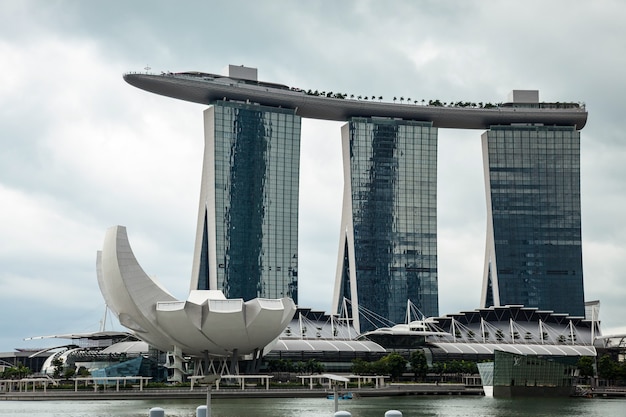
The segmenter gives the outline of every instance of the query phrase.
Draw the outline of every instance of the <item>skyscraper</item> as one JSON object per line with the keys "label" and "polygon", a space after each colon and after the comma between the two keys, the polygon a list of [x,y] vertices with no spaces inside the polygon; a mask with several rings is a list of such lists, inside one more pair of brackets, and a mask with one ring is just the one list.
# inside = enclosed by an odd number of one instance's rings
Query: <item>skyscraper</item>
{"label": "skyscraper", "polygon": [[273,298],[290,297],[297,303],[298,202],[300,139],[300,117],[292,110],[235,102],[216,101],[204,112],[205,128],[205,147],[200,202],[192,276],[191,289],[221,289],[228,298],[241,298],[248,300],[258,297]]}
{"label": "skyscraper", "polygon": [[333,304],[338,307],[344,297],[351,300],[353,308],[350,313],[362,332],[381,324],[369,321],[367,311],[395,322],[404,322],[408,299],[427,316],[438,316],[436,213],[437,185],[437,129],[432,127],[432,123],[376,118],[354,118],[342,128],[342,139],[344,170],[344,191],[341,227],[341,239]]}
{"label": "skyscraper", "polygon": [[578,316],[585,316],[584,304],[581,235],[580,162],[580,134],[574,126],[494,126],[482,135],[482,139],[488,215],[485,266],[481,303],[483,307],[510,305],[516,304]]}
{"label": "skyscraper", "polygon": [[271,82],[258,81],[256,69],[229,65],[229,75],[196,72],[152,74],[128,73],[123,78],[133,86],[161,95],[212,106],[205,114],[205,155],[191,289],[222,289],[228,298],[278,297],[289,296],[297,301],[297,232],[300,117],[348,122],[342,129],[344,168],[344,194],[339,251],[332,308],[335,314],[344,296],[352,302],[351,316],[363,331],[372,328],[357,311],[361,308],[396,323],[404,321],[409,299],[426,316],[438,316],[436,212],[437,160],[437,128],[489,130],[483,136],[488,213],[487,247],[481,304],[485,306],[516,304],[579,315],[584,315],[580,221],[579,132],[587,122],[587,110],[576,103],[539,103],[537,90],[516,90],[503,105],[419,105],[348,99],[345,95],[307,91]]}

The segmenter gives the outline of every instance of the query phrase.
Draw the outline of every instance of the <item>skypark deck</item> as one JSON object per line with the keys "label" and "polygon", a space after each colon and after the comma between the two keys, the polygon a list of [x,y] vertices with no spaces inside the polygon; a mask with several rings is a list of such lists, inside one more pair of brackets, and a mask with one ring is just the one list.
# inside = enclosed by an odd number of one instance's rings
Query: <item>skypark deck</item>
{"label": "skypark deck", "polygon": [[586,110],[576,105],[570,105],[523,107],[505,105],[494,108],[450,107],[410,104],[402,104],[340,98],[312,95],[280,84],[260,82],[202,73],[169,73],[160,75],[145,73],[126,73],[123,80],[136,87],[154,93],[178,99],[207,105],[217,100],[226,100],[256,103],[268,106],[295,109],[297,114],[304,118],[308,118],[337,121],[347,121],[353,117],[377,117],[432,122],[434,127],[443,128],[474,129],[488,129],[493,125],[528,124],[567,126],[574,126],[579,130],[585,126],[588,114]]}

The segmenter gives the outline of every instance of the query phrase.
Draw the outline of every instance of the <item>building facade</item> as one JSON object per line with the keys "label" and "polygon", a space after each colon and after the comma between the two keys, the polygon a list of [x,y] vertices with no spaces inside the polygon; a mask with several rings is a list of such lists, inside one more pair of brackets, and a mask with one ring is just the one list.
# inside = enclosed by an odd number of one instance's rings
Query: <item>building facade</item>
{"label": "building facade", "polygon": [[336,313],[345,297],[351,301],[352,309],[350,313],[358,330],[365,331],[376,326],[367,316],[372,314],[397,323],[405,320],[408,299],[426,316],[438,316],[437,257],[437,130],[431,123],[371,118],[354,118],[342,128],[342,140],[344,171],[344,189],[340,244],[333,304]]}
{"label": "building facade", "polygon": [[423,316],[438,316],[437,261],[437,128],[488,130],[483,136],[484,171],[487,194],[487,240],[481,306],[521,305],[577,316],[584,316],[581,237],[580,176],[580,131],[587,122],[587,110],[578,103],[541,103],[537,90],[516,90],[503,105],[478,106],[393,104],[374,100],[352,100],[340,94],[324,94],[257,80],[257,69],[230,65],[228,75],[197,72],[152,74],[130,73],[123,75],[128,83],[149,92],[211,106],[205,113],[205,155],[191,289],[221,289],[228,298],[289,297],[298,302],[297,238],[300,117],[348,122],[342,129],[344,168],[344,194],[339,251],[332,307],[335,314],[345,298],[350,300],[354,325],[363,332],[373,327],[358,310],[368,311],[395,324],[405,321],[408,303],[415,305]]}
{"label": "building facade", "polygon": [[486,254],[481,303],[483,307],[511,305],[520,305],[577,316],[585,316],[583,284],[581,233],[580,168],[580,132],[573,126],[494,126],[482,135],[482,140],[488,216]]}
{"label": "building facade", "polygon": [[196,241],[191,286],[192,290],[221,290],[227,298],[242,298],[247,301],[257,297],[268,298],[291,297],[297,304],[298,203],[301,118],[292,110],[228,101],[217,101],[204,112],[205,130],[205,149]]}

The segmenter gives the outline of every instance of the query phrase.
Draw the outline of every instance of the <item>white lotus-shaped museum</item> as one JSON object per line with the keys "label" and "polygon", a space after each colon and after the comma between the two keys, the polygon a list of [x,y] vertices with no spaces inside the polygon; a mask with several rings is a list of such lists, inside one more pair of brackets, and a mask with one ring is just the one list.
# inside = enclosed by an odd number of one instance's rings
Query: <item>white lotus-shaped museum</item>
{"label": "white lotus-shaped museum", "polygon": [[277,338],[290,322],[296,310],[295,304],[290,298],[274,299],[255,299],[245,302],[241,299],[226,299],[222,292],[217,290],[192,290],[186,301],[179,301],[159,284],[146,274],[138,263],[131,249],[125,227],[116,226],[107,230],[102,251],[98,252],[97,267],[99,285],[107,305],[117,316],[121,324],[130,329],[141,339],[163,351],[181,351],[188,355],[202,357],[207,355],[225,357],[260,352]]}

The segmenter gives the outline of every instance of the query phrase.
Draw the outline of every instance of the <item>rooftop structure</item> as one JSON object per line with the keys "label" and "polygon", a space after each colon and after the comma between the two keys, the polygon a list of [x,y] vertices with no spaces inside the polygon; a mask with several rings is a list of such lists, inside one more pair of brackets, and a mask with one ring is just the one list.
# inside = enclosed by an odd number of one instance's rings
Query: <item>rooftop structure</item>
{"label": "rooftop structure", "polygon": [[373,341],[384,347],[397,349],[420,348],[428,349],[433,358],[459,358],[479,360],[492,356],[496,350],[520,354],[548,356],[596,356],[596,348],[594,344],[599,333],[599,325],[597,321],[520,306],[501,306],[462,312],[398,325],[388,328],[381,328],[362,334],[359,339]]}
{"label": "rooftop structure", "polygon": [[491,108],[451,107],[432,105],[403,104],[312,95],[300,89],[290,87],[280,84],[264,82],[251,79],[198,72],[184,72],[163,74],[135,73],[126,73],[123,78],[131,85],[150,92],[182,100],[208,105],[218,100],[228,100],[255,103],[266,106],[295,109],[298,117],[339,121],[347,121],[354,117],[382,117],[429,122],[436,128],[487,129],[493,125],[525,124],[562,125],[574,126],[580,130],[585,126],[587,119],[587,111],[577,103],[526,103],[527,97],[520,93],[513,96],[514,100],[523,99],[523,103],[512,102],[507,105]]}

